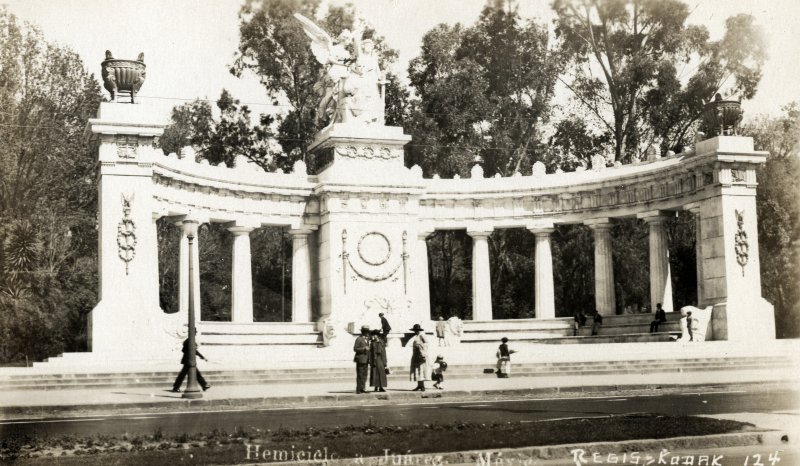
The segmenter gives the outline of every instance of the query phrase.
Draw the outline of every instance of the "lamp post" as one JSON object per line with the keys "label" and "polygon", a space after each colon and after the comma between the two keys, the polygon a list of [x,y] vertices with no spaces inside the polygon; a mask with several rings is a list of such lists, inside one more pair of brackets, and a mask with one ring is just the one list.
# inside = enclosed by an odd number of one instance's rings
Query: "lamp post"
{"label": "lamp post", "polygon": [[199,222],[193,218],[188,218],[183,221],[183,228],[188,240],[188,258],[189,262],[188,273],[189,274],[188,281],[189,294],[188,299],[188,353],[189,368],[187,386],[186,390],[182,393],[182,398],[191,399],[203,398],[202,392],[197,382],[196,363],[196,338],[194,300],[194,275],[193,252],[193,242],[196,235],[197,235]]}

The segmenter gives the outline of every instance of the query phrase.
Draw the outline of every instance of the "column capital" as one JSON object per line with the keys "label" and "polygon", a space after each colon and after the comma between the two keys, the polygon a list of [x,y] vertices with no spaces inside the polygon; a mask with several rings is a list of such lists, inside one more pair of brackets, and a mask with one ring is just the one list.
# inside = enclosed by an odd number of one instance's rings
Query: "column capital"
{"label": "column capital", "polygon": [[243,236],[248,235],[256,228],[249,226],[230,226],[226,228],[229,232],[236,236]]}
{"label": "column capital", "polygon": [[549,235],[554,231],[554,222],[551,220],[545,220],[543,221],[538,221],[525,226],[527,229],[536,236]]}
{"label": "column capital", "polygon": [[693,202],[683,206],[683,209],[691,212],[695,214],[699,213],[701,208],[700,203],[701,202]]}
{"label": "column capital", "polygon": [[584,220],[584,224],[588,226],[594,230],[605,230],[610,229],[612,225],[611,218],[597,218],[593,219]]}
{"label": "column capital", "polygon": [[314,230],[313,229],[301,228],[296,229],[292,228],[291,228],[287,230],[288,234],[293,237],[306,237],[311,234],[312,234]]}
{"label": "column capital", "polygon": [[487,239],[493,232],[493,230],[467,230],[467,233],[471,238],[476,239]]}
{"label": "column capital", "polygon": [[184,221],[189,218],[196,220],[199,226],[210,222],[209,218],[205,216],[199,216],[193,213],[189,214],[185,214],[168,216],[169,221],[173,222],[175,226],[182,227]]}
{"label": "column capital", "polygon": [[657,223],[662,222],[670,218],[675,218],[675,211],[655,210],[657,211],[651,211],[639,213],[636,215],[638,219],[641,219],[648,223]]}

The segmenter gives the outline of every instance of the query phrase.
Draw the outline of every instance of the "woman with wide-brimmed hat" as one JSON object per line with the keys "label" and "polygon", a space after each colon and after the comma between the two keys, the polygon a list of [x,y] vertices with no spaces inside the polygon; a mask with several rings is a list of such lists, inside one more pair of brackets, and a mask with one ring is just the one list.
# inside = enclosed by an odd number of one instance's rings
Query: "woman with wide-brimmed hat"
{"label": "woman with wide-brimmed hat", "polygon": [[422,328],[419,324],[415,324],[410,330],[414,332],[415,336],[411,339],[412,353],[410,368],[410,381],[417,381],[417,387],[412,391],[425,391],[424,381],[428,380],[429,370],[427,360],[427,341]]}

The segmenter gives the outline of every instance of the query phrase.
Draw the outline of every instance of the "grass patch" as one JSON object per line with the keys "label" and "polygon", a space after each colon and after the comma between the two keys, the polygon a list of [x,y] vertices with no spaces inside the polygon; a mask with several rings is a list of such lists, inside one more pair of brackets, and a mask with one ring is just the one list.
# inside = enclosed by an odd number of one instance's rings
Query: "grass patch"
{"label": "grass patch", "polygon": [[[0,445],[0,461],[14,461],[21,465],[135,465],[150,466],[160,464],[239,464],[248,462],[247,445],[253,455],[256,445],[261,453],[265,450],[289,452],[327,450],[329,457],[343,458],[384,456],[386,449],[395,454],[416,454],[580,443],[709,435],[741,431],[751,425],[733,421],[684,416],[626,415],[604,418],[577,419],[526,423],[467,423],[429,424],[409,426],[381,426],[370,424],[320,429],[309,428],[303,430],[281,429],[273,431],[256,429],[231,433],[216,431],[204,434],[168,436],[157,430],[154,435],[120,438],[100,437],[79,439],[68,437],[41,439],[19,438],[3,439]],[[249,462],[256,462],[251,455]],[[267,457],[266,461],[278,461]]]}

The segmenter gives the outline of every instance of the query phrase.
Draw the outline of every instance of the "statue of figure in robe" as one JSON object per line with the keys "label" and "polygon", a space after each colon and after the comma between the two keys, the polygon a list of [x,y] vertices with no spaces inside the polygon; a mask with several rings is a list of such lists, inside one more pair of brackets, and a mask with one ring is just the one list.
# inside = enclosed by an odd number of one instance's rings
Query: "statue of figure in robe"
{"label": "statue of figure in robe", "polygon": [[295,18],[300,22],[305,32],[311,40],[311,50],[317,60],[323,67],[314,88],[320,98],[316,118],[318,124],[327,121],[329,126],[335,123],[358,123],[383,125],[385,121],[384,115],[385,111],[383,86],[386,82],[380,67],[374,41],[370,39],[363,39],[364,22],[357,19],[354,31],[345,30],[334,40],[331,36],[310,20],[299,14],[294,14]]}

